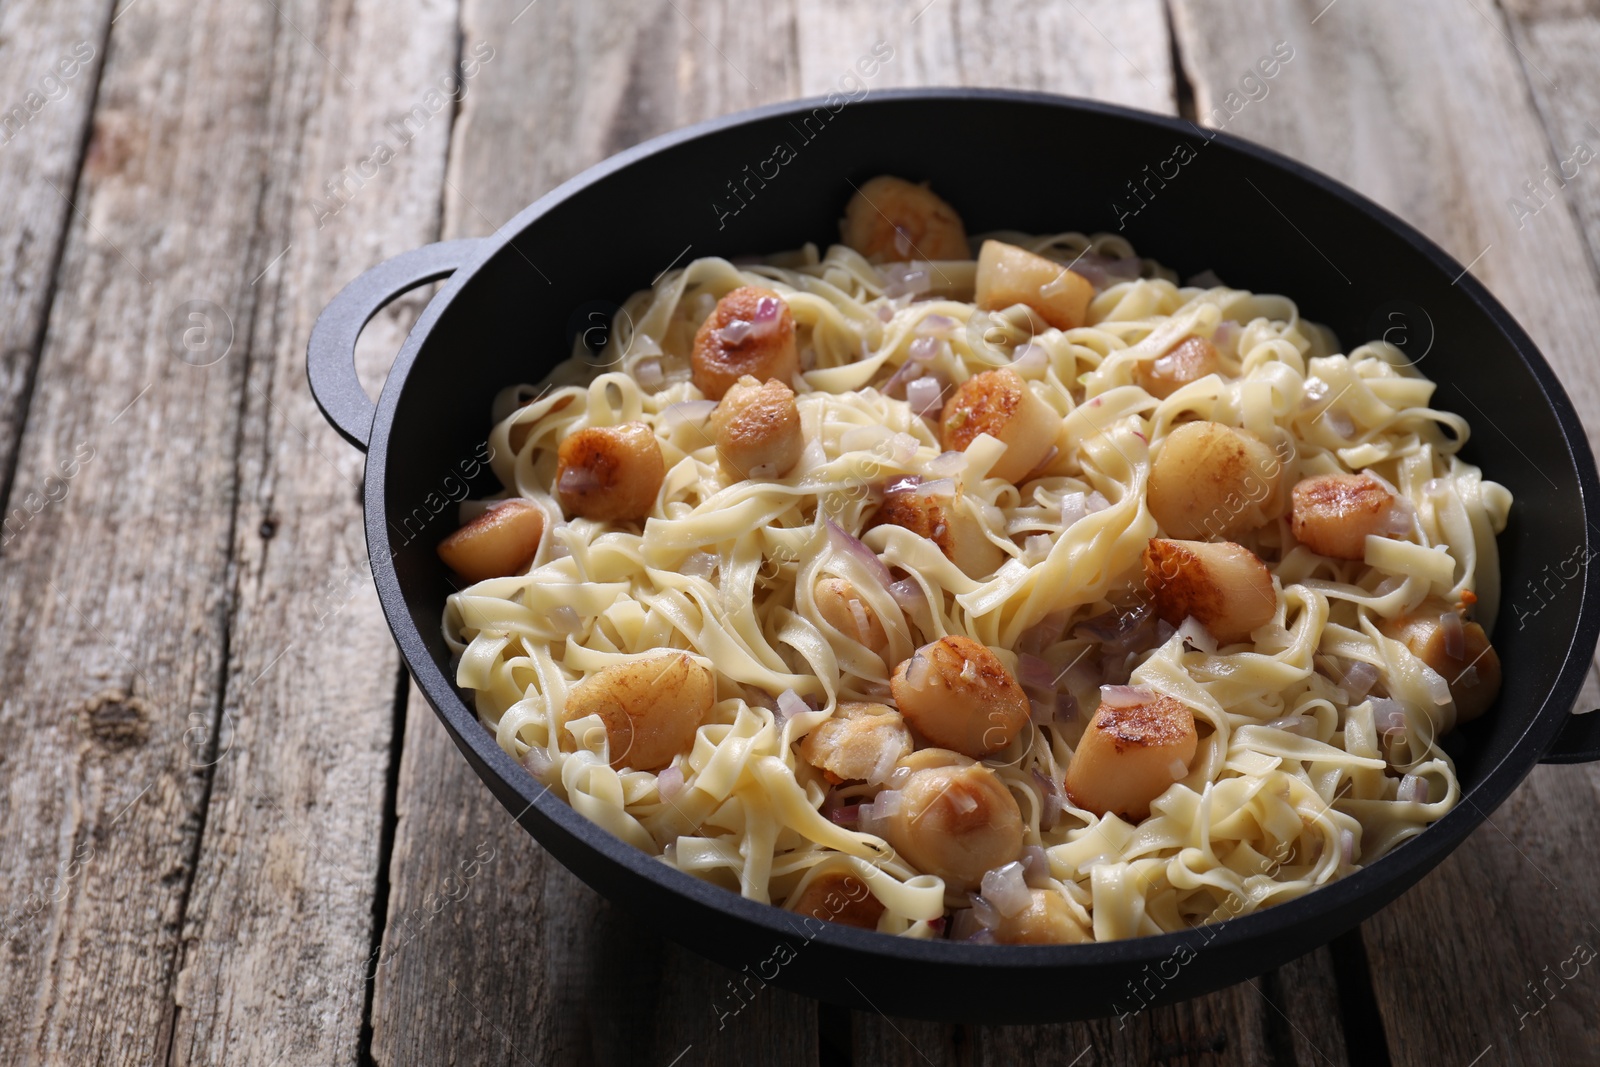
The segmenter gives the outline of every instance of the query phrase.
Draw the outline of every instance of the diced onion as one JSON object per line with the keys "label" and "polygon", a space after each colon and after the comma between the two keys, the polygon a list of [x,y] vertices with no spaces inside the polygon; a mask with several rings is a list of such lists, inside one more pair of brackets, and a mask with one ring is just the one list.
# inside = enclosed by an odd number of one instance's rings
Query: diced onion
{"label": "diced onion", "polygon": [[887,782],[896,770],[901,756],[899,745],[888,741],[881,746],[878,757],[866,780],[873,785],[879,785]]}
{"label": "diced onion", "polygon": [[718,340],[725,344],[732,345],[739,344],[748,338],[752,330],[752,323],[742,319],[733,319],[717,331]]}
{"label": "diced onion", "polygon": [[656,783],[658,792],[663,801],[672,802],[683,789],[686,783],[682,770],[677,764],[672,764],[661,771],[657,776]]}
{"label": "diced onion", "polygon": [[777,699],[777,705],[775,715],[780,727],[795,715],[806,713],[814,710],[792,689],[786,689]]}
{"label": "diced onion", "polygon": [[1061,784],[1036,769],[1031,774],[1040,791],[1042,804],[1040,816],[1040,829],[1047,831],[1054,828],[1062,811],[1062,803],[1064,796]]}
{"label": "diced onion", "polygon": [[1077,522],[1088,515],[1087,496],[1081,492],[1073,492],[1065,495],[1061,502],[1061,520],[1064,528],[1069,528]]}
{"label": "diced onion", "polygon": [[639,384],[647,389],[656,387],[662,384],[664,377],[660,360],[656,358],[640,360],[635,369],[635,377]]}
{"label": "diced onion", "polygon": [[890,305],[886,304],[878,307],[876,313],[880,321],[886,323],[892,320],[895,314],[895,308]]}
{"label": "diced onion", "polygon": [[882,390],[884,395],[893,398],[901,398],[907,384],[923,376],[925,369],[923,365],[911,360],[906,360],[886,382]]}
{"label": "diced onion", "polygon": [[1057,671],[1046,661],[1034,655],[1023,653],[1018,656],[1017,678],[1024,687],[1034,687],[1047,691],[1054,690]]}
{"label": "diced onion", "polygon": [[1038,889],[1049,888],[1052,876],[1047,854],[1041,845],[1026,845],[1023,850],[1021,862],[1025,881],[1029,888]]}
{"label": "diced onion", "polygon": [[1432,698],[1436,704],[1442,706],[1450,703],[1453,699],[1449,689],[1448,684],[1444,677],[1430,667],[1423,665],[1422,674],[1424,682]]}
{"label": "diced onion", "polygon": [[883,561],[860,541],[830,519],[826,524],[830,541],[837,550],[859,561],[872,577],[886,588],[893,582],[892,576]]}
{"label": "diced onion", "polygon": [[908,578],[892,582],[888,587],[888,591],[895,601],[903,610],[912,611],[926,603],[926,597],[922,588],[914,579]]}
{"label": "diced onion", "polygon": [[1458,677],[1455,684],[1463,689],[1475,687],[1480,683],[1480,678],[1476,664],[1470,664]]}
{"label": "diced onion", "polygon": [[955,319],[936,313],[925,316],[918,324],[914,332],[920,336],[947,338],[958,325]]}
{"label": "diced onion", "polygon": [[993,904],[977,894],[968,894],[972,905],[971,911],[974,917],[983,929],[980,933],[985,933],[998,927],[1002,921],[1002,917],[999,911]]}
{"label": "diced onion", "polygon": [[1397,800],[1401,802],[1427,803],[1429,799],[1429,785],[1426,779],[1418,775],[1407,774],[1401,779],[1397,791]]}
{"label": "diced onion", "polygon": [[925,364],[931,361],[939,354],[940,344],[938,339],[930,336],[919,336],[911,341],[908,351],[910,359],[920,364]]}
{"label": "diced onion", "polygon": [[557,630],[564,633],[571,634],[578,632],[582,627],[582,620],[576,609],[569,605],[561,605],[550,611],[550,618]]}
{"label": "diced onion", "polygon": [[1086,500],[1086,508],[1089,513],[1096,513],[1108,509],[1111,505],[1109,501],[1103,494],[1097,490],[1090,493]]}
{"label": "diced onion", "polygon": [[1447,655],[1458,661],[1465,659],[1465,632],[1462,617],[1456,610],[1441,614],[1440,620],[1444,646]]}
{"label": "diced onion", "polygon": [[1385,731],[1404,728],[1406,724],[1405,709],[1400,702],[1386,698],[1374,698],[1370,701],[1373,711],[1375,724],[1380,731]]}
{"label": "diced onion", "polygon": [[1186,645],[1207,655],[1215,654],[1218,647],[1217,641],[1200,621],[1193,616],[1187,616],[1176,631]]}
{"label": "diced onion", "polygon": [[957,813],[963,815],[969,813],[978,807],[978,800],[962,789],[947,794],[951,800],[951,805]]}
{"label": "diced onion", "polygon": [[1016,647],[1017,651],[1036,656],[1046,648],[1060,640],[1063,634],[1068,617],[1067,612],[1053,612],[1023,632],[1019,636]]}
{"label": "diced onion", "polygon": [[1239,324],[1231,320],[1225,320],[1219,322],[1213,333],[1212,340],[1213,345],[1219,349],[1225,349],[1230,348],[1240,332]]}
{"label": "diced onion", "polygon": [[936,477],[955,477],[963,473],[967,465],[967,457],[964,451],[947,451],[930,461],[927,466],[928,471]]}
{"label": "diced onion", "polygon": [[1041,562],[1048,557],[1052,547],[1050,537],[1045,534],[1036,534],[1026,538],[1024,544],[1024,552],[1029,562],[1035,564]]}
{"label": "diced onion", "polygon": [[754,324],[775,323],[779,321],[782,302],[778,297],[764,296],[758,299],[753,320]]}
{"label": "diced onion", "polygon": [[1113,708],[1137,706],[1151,702],[1155,699],[1155,695],[1151,690],[1141,687],[1118,685],[1104,685],[1100,687],[1102,704]]}
{"label": "diced onion", "polygon": [[589,466],[575,465],[561,469],[558,479],[558,490],[561,494],[570,496],[591,493],[601,488],[599,480]]}
{"label": "diced onion", "polygon": [[922,482],[916,489],[916,495],[921,498],[934,497],[953,497],[956,492],[956,486],[954,480],[947,478],[942,478]]}
{"label": "diced onion", "polygon": [[1351,662],[1344,672],[1342,687],[1352,702],[1359,702],[1368,694],[1379,677],[1379,671],[1374,665],[1360,660]]}
{"label": "diced onion", "polygon": [[885,824],[899,813],[902,803],[902,795],[897,789],[886,789],[879,792],[873,801],[859,806],[857,818],[857,829],[861,832],[882,837]]}
{"label": "diced onion", "polygon": [[828,812],[828,817],[836,824],[848,828],[856,828],[859,823],[859,816],[862,805],[858,804],[840,806]]}
{"label": "diced onion", "polygon": [[1013,861],[985,873],[981,882],[981,898],[992,906],[1004,917],[1012,917],[1027,909],[1031,903],[1031,895],[1025,878],[1024,865],[1019,861]]}
{"label": "diced onion", "polygon": [[906,398],[914,413],[921,415],[927,414],[938,405],[945,388],[937,377],[928,376],[916,379],[906,385]]}
{"label": "diced onion", "polygon": [[522,763],[536,779],[542,780],[547,773],[554,767],[555,762],[541,746],[531,746],[523,757]]}
{"label": "diced onion", "polygon": [[1188,775],[1188,767],[1182,759],[1174,758],[1169,765],[1169,773],[1174,781],[1180,780]]}
{"label": "diced onion", "polygon": [[[885,264],[878,269],[885,281],[884,294],[892,297],[921,294],[930,290],[933,284],[926,264],[906,262]],[[896,247],[900,255],[908,255],[912,250],[909,239],[902,229],[896,227]],[[905,248],[899,247],[904,242]]]}
{"label": "diced onion", "polygon": [[1278,729],[1291,733],[1303,736],[1309,736],[1314,721],[1302,715],[1290,715],[1270,721],[1264,725],[1268,728]]}

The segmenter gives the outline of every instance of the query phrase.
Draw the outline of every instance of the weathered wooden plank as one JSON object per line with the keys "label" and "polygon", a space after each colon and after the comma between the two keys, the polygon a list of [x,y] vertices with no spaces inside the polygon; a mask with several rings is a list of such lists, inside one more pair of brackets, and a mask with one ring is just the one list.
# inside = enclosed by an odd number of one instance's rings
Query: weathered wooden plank
{"label": "weathered wooden plank", "polygon": [[[802,998],[768,988],[719,1029],[715,1001],[734,973],[663,942],[635,919],[617,913],[541,851],[500,809],[460,758],[419,694],[408,711],[386,925],[373,1002],[373,1056],[378,1063],[488,1062],[523,1063],[747,1062],[813,1063],[817,1057],[815,1006]],[[640,8],[635,5],[473,0],[463,8],[463,40],[489,42],[496,55],[462,105],[452,145],[446,200],[446,232],[453,237],[487,233],[551,186],[627,145],[685,123],[796,94],[792,13],[785,5],[741,6],[674,1]],[[463,870],[482,846],[495,856],[477,877],[466,881]],[[466,894],[431,923],[423,920],[440,901]],[[529,100],[561,101],[561,106],[529,106]]]}
{"label": "weathered wooden plank", "polygon": [[[979,4],[918,0],[878,5],[833,0],[807,6],[798,26],[801,90],[809,96],[835,90],[851,96],[881,88],[912,85],[977,85],[1042,90],[1092,98],[1160,111],[1173,110],[1174,88],[1163,5],[1155,0],[1119,3],[1114,0],[1089,0],[1068,4],[1038,4],[1017,0],[985,0]],[[894,56],[869,78],[863,78],[853,65],[880,40],[892,47]]]}
{"label": "weathered wooden plank", "polygon": [[[362,459],[325,425],[305,385],[305,344],[313,319],[338,288],[369,265],[437,238],[453,96],[471,92],[474,80],[458,72],[455,3],[279,2],[266,8],[273,47],[263,137],[272,147],[254,199],[237,207],[259,220],[246,257],[257,309],[239,328],[250,349],[233,542],[235,595],[218,756],[185,928],[171,1062],[353,1063],[359,1061],[388,777],[399,741],[392,729],[399,662],[366,566],[359,499]],[[403,340],[405,322],[390,313],[368,327],[369,370],[380,372]]]}
{"label": "weathered wooden plank", "polygon": [[[244,367],[243,344],[227,358],[225,317],[249,323],[247,249],[264,152],[257,142],[264,118],[259,87],[269,81],[259,13],[145,0],[149,22],[124,18],[101,84],[95,136],[81,175],[18,469],[37,470],[82,450],[66,499],[41,513],[0,561],[0,756],[4,760],[0,850],[7,858],[2,899],[21,902],[50,875],[60,880],[39,911],[19,916],[0,961],[0,1060],[7,1062],[152,1062],[165,1056],[176,945],[209,775],[195,757],[217,708],[229,597],[228,555]],[[212,314],[213,331],[183,347],[181,305],[190,300],[228,301],[232,308]],[[178,106],[167,91],[173,69],[212,86]],[[192,33],[156,32],[160,26],[188,25]],[[180,329],[176,346],[168,328],[175,312]]]}
{"label": "weathered wooden plank", "polygon": [[104,0],[75,0],[66,4],[29,0],[0,7],[0,204],[5,205],[0,240],[0,506],[0,553],[5,553],[56,493],[59,476],[52,465],[71,455],[43,457],[45,466],[13,471],[53,281],[72,210],[70,204],[84,149],[84,138],[104,54],[110,11]]}
{"label": "weathered wooden plank", "polygon": [[[1461,259],[1506,302],[1556,366],[1594,437],[1600,414],[1600,377],[1589,354],[1600,313],[1591,260],[1566,197],[1528,217],[1507,203],[1553,159],[1528,87],[1543,77],[1530,68],[1526,78],[1501,15],[1493,8],[1444,2],[1379,6],[1277,4],[1247,16],[1179,0],[1173,11],[1202,119],[1218,105],[1263,47],[1282,39],[1296,47],[1296,59],[1275,81],[1270,97],[1247,105],[1227,128],[1272,145],[1344,179],[1418,225]],[[1363,928],[1376,995],[1395,1062],[1567,1062],[1592,1054],[1578,1020],[1593,1018],[1600,992],[1589,971],[1538,999],[1532,987],[1598,938],[1580,893],[1599,873],[1593,853],[1577,847],[1597,801],[1597,773],[1587,768],[1542,768],[1448,863]],[[1576,63],[1550,92],[1549,116],[1570,91],[1594,93],[1592,67]],[[1549,38],[1565,37],[1574,27],[1564,21]]]}

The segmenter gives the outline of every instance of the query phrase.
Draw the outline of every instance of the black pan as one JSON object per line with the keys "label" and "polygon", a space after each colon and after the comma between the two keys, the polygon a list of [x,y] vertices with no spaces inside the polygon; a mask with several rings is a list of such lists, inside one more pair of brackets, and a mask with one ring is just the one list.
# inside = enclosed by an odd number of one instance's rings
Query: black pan
{"label": "black pan", "polygon": [[[1200,994],[1266,971],[1323,944],[1387,904],[1450,854],[1538,763],[1600,759],[1600,715],[1569,716],[1595,647],[1600,611],[1588,562],[1600,523],[1600,485],[1586,437],[1563,388],[1524,331],[1463,267],[1411,227],[1348,188],[1274,152],[1173,119],[1097,103],[1007,90],[887,91],[845,106],[808,101],[757,109],[654,139],[584,172],[527,208],[490,238],[434,244],[380,264],[350,284],[319,317],[308,348],[310,384],[328,420],[354,445],[367,451],[364,516],[380,601],[410,670],[476,773],[537,841],[600,893],[654,921],[662,934],[750,976],[844,1005],[929,1018],[1019,1022],[1110,1015]],[[1475,430],[1465,456],[1515,493],[1517,503],[1502,538],[1505,602],[1494,637],[1505,670],[1497,708],[1449,738],[1466,799],[1422,835],[1363,870],[1298,900],[1191,932],[1085,946],[1013,947],[907,940],[811,921],[743,898],[670,869],[580,817],[499,749],[453,684],[439,618],[452,586],[433,548],[455,526],[455,500],[499,488],[482,460],[492,396],[506,384],[537,381],[571,351],[574,335],[602,325],[626,296],[692,256],[764,253],[833,240],[851,185],[881,172],[928,180],[963,216],[970,231],[1122,230],[1139,251],[1187,275],[1210,268],[1232,285],[1288,295],[1347,344],[1387,335],[1441,385],[1435,404],[1462,413]],[[448,276],[402,348],[375,408],[358,384],[351,355],[362,325],[403,291]],[[794,157],[774,164],[779,143]]]}

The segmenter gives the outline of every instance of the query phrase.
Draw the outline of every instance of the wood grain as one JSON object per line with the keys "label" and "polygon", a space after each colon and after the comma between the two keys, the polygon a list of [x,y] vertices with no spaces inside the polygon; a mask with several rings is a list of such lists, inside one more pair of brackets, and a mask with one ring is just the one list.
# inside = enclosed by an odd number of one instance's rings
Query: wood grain
{"label": "wood grain", "polygon": [[[270,95],[262,137],[269,151],[253,197],[235,206],[257,228],[235,254],[253,282],[257,307],[240,342],[249,345],[232,554],[233,598],[220,745],[183,940],[171,1063],[218,1063],[242,1058],[286,1065],[352,1063],[359,1060],[390,762],[399,740],[392,729],[399,661],[366,568],[358,489],[363,460],[323,422],[305,384],[305,343],[316,315],[342,285],[368,266],[437,238],[457,59],[454,5],[376,0],[339,4],[277,2],[270,80],[254,88]],[[405,334],[392,312],[368,327],[369,349],[382,370]]]}
{"label": "wood grain", "polygon": [[[149,1063],[165,1057],[178,933],[205,809],[204,740],[218,708],[227,641],[229,544],[245,365],[242,342],[228,355],[221,341],[228,315],[242,330],[254,309],[234,296],[251,292],[241,249],[249,246],[262,152],[256,141],[265,119],[258,87],[270,78],[259,13],[145,0],[148,25],[124,18],[101,83],[94,138],[81,176],[19,459],[19,470],[37,470],[83,445],[93,456],[75,473],[66,498],[40,515],[0,563],[0,722],[5,900],[13,902],[52,874],[65,883],[49,907],[15,929],[0,963],[4,1018],[0,1023],[0,1061]],[[188,350],[169,337],[169,319],[189,300],[228,302],[213,313],[209,342]],[[172,70],[185,68],[212,91],[183,108],[164,95]],[[196,35],[156,33],[157,20],[190,25]],[[213,122],[218,113],[234,117],[226,129]]]}
{"label": "wood grain", "polygon": [[63,244],[106,43],[110,12],[105,0],[26,0],[0,7],[0,204],[6,205],[0,248],[0,500],[10,504],[0,516],[0,555],[24,533],[48,498],[45,484],[60,456],[45,457],[45,466],[13,470],[42,339],[42,332]]}
{"label": "wood grain", "polygon": [[[1299,53],[1264,100],[1249,105],[1228,129],[1285,151],[1340,177],[1416,224],[1473,269],[1522,321],[1559,372],[1593,437],[1600,424],[1600,378],[1590,354],[1600,309],[1590,254],[1569,205],[1558,204],[1527,220],[1508,209],[1507,201],[1553,157],[1534,106],[1534,93],[1500,13],[1483,6],[1441,2],[1377,7],[1342,4],[1325,11],[1284,2],[1246,18],[1181,0],[1173,10],[1202,119],[1267,44],[1287,39]],[[1543,1008],[1526,985],[1559,968],[1585,942],[1599,947],[1587,888],[1600,874],[1593,852],[1572,845],[1586,838],[1600,775],[1584,767],[1542,767],[1451,859],[1362,930],[1394,1062],[1578,1062],[1593,1053],[1580,1024],[1600,1008],[1600,981],[1583,971]],[[1592,66],[1571,81],[1593,82]]]}

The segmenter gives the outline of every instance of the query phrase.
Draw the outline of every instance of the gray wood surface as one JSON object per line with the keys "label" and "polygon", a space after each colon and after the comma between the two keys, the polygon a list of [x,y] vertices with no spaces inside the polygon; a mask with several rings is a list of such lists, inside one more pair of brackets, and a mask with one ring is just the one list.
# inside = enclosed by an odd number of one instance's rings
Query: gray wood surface
{"label": "gray wood surface", "polygon": [[[563,179],[639,140],[718,113],[829,89],[879,40],[895,51],[867,88],[929,84],[1007,85],[1083,95],[1216,122],[1241,75],[1280,40],[1296,50],[1266,95],[1227,119],[1227,130],[1280,148],[1351,183],[1429,232],[1507,302],[1556,365],[1593,435],[1600,426],[1600,373],[1589,349],[1600,325],[1600,160],[1521,216],[1507,203],[1583,143],[1600,150],[1600,16],[1567,0],[1213,3],[1190,0],[917,0],[736,5],[708,0],[404,0],[16,1],[0,12],[0,487],[5,516],[25,506],[0,548],[0,1063],[1052,1063],[1587,1063],[1600,990],[1592,965],[1561,982],[1580,945],[1600,946],[1594,855],[1582,845],[1600,800],[1600,771],[1544,767],[1445,865],[1357,933],[1252,982],[1128,1020],[1044,1027],[949,1026],[833,1009],[771,987],[720,1028],[712,1004],[732,973],[676,946],[594,895],[529,839],[477,781],[400,667],[366,572],[358,491],[362,461],[320,419],[303,381],[304,338],[323,303],[364,267],[436,238],[487,234]],[[373,389],[428,293],[418,292],[375,318],[357,351],[362,378]],[[477,61],[452,101],[426,97],[462,60]],[[58,60],[82,56],[72,76],[46,83]],[[352,180],[382,141],[392,158]]]}

